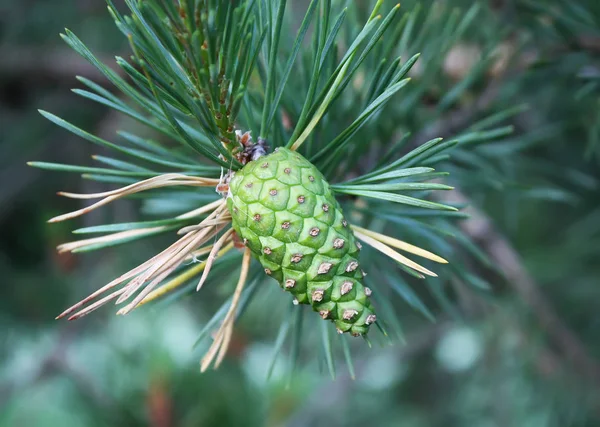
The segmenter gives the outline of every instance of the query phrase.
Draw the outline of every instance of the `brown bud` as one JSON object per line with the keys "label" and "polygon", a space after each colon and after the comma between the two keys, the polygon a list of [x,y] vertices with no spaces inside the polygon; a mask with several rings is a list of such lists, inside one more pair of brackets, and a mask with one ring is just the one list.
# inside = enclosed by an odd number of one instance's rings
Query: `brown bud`
{"label": "brown bud", "polygon": [[299,303],[298,299],[296,298],[295,297],[292,301],[292,302],[294,305],[298,305]]}
{"label": "brown bud", "polygon": [[365,324],[368,325],[369,325],[375,322],[377,319],[376,315],[372,314],[370,315],[368,315],[365,321]]}
{"label": "brown bud", "polygon": [[324,212],[328,212],[329,210],[329,205],[327,204],[323,204],[322,208]]}
{"label": "brown bud", "polygon": [[314,182],[315,179],[312,175],[308,177],[309,181]]}
{"label": "brown bud", "polygon": [[302,195],[298,197],[297,200],[299,204],[303,204],[305,201],[305,196]]}
{"label": "brown bud", "polygon": [[341,287],[340,293],[342,294],[340,295],[345,295],[352,291],[353,287],[353,283],[350,281],[344,281]]}
{"label": "brown bud", "polygon": [[345,332],[340,329],[341,328],[336,328],[336,332],[341,335],[342,334]]}
{"label": "brown bud", "polygon": [[369,297],[372,295],[372,291],[369,287],[365,287],[364,290],[366,296]]}
{"label": "brown bud", "polygon": [[270,165],[266,162],[262,164],[261,167],[262,168],[266,168]]}
{"label": "brown bud", "polygon": [[361,335],[360,333],[356,332],[351,332],[351,335],[354,337],[360,337]]}
{"label": "brown bud", "polygon": [[269,191],[269,194],[272,196],[276,196],[278,193],[276,189],[273,189]]}
{"label": "brown bud", "polygon": [[296,263],[298,263],[302,260],[303,256],[302,254],[294,254],[291,258],[291,262]]}
{"label": "brown bud", "polygon": [[342,225],[345,227],[347,227],[348,224],[346,220],[344,218],[342,221]]}
{"label": "brown bud", "polygon": [[316,237],[320,232],[320,229],[317,227],[313,227],[309,232],[309,233],[312,237]]}
{"label": "brown bud", "polygon": [[258,222],[259,221],[261,220],[261,216],[260,214],[256,214],[253,216],[253,220]]}
{"label": "brown bud", "polygon": [[269,255],[273,252],[272,251],[271,248],[267,247],[266,246],[263,250],[264,254]]}
{"label": "brown bud", "polygon": [[344,240],[340,238],[336,238],[333,242],[333,247],[336,249],[340,249],[344,247],[345,241]]}
{"label": "brown bud", "polygon": [[286,221],[282,223],[281,228],[284,229],[289,229],[290,227],[290,222],[288,221]]}
{"label": "brown bud", "polygon": [[326,310],[323,310],[319,311],[319,315],[323,318],[321,319],[327,319],[329,317],[330,313],[330,311]]}
{"label": "brown bud", "polygon": [[252,188],[253,184],[252,182],[247,182],[249,183],[245,184],[245,187],[248,188]]}
{"label": "brown bud", "polygon": [[356,244],[357,248],[360,250],[362,249],[362,245],[361,243],[357,241]]}
{"label": "brown bud", "polygon": [[272,273],[272,271],[270,269],[266,268],[264,270],[267,275],[271,275]]}
{"label": "brown bud", "polygon": [[287,279],[285,282],[285,288],[287,288],[289,289],[294,287],[296,283],[297,282],[293,279]]}
{"label": "brown bud", "polygon": [[284,171],[285,174],[289,174],[291,173],[291,169],[289,168],[285,168]]}

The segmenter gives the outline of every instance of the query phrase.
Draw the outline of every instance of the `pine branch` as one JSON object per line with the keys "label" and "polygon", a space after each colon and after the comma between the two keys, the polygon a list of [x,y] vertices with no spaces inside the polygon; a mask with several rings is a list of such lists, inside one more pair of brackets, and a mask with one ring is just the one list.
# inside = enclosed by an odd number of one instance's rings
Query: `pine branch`
{"label": "pine branch", "polygon": [[[119,189],[99,194],[80,195],[60,193],[69,197],[102,199],[90,207],[56,217],[52,221],[68,220],[126,196],[145,201],[144,213],[156,216],[148,220],[85,227],[76,233],[102,235],[60,245],[59,250],[76,252],[99,249],[178,229],[182,237],[166,249],[91,294],[61,314],[75,320],[110,302],[127,303],[118,313],[125,314],[158,295],[187,293],[194,275],[202,274],[200,284],[226,260],[216,256],[220,247],[247,246],[262,265],[261,275],[271,275],[302,304],[311,304],[321,317],[336,322],[337,331],[363,337],[373,323],[384,335],[402,336],[393,305],[384,297],[385,285],[428,318],[433,315],[412,289],[385,273],[393,264],[419,280],[439,275],[399,253],[396,249],[426,258],[424,264],[447,260],[434,254],[436,246],[447,247],[446,238],[454,235],[450,221],[460,216],[459,207],[432,202],[429,192],[453,188],[428,181],[447,176],[431,167],[448,161],[455,147],[479,144],[508,134],[511,127],[490,128],[502,120],[497,116],[451,141],[434,138],[402,155],[407,141],[391,144],[396,119],[417,109],[424,89],[438,78],[434,70],[440,59],[481,12],[476,4],[462,14],[452,10],[445,21],[437,11],[427,9],[424,26],[414,33],[419,10],[401,13],[398,4],[382,15],[384,1],[378,0],[369,12],[363,11],[348,15],[339,3],[312,1],[293,43],[285,43],[285,0],[187,3],[178,10],[171,2],[125,0],[132,15],[123,17],[111,4],[110,13],[130,43],[134,57],[116,60],[126,79],[101,62],[72,32],[66,31],[62,38],[126,95],[122,100],[89,79],[79,79],[87,88],[75,92],[131,118],[176,144],[158,142],[122,131],[117,141],[95,135],[50,113],[41,112],[49,120],[85,140],[125,157],[93,156],[102,167],[36,162],[31,165],[51,170],[80,173],[95,180],[122,184]],[[316,213],[307,232],[309,241],[318,235],[334,257],[328,262],[311,253],[311,247],[284,238],[296,214],[276,228],[276,213],[292,213],[290,206],[279,205],[288,192],[301,211],[318,202],[324,214],[341,218],[340,236],[321,230]],[[238,283],[229,312],[227,303],[210,319],[197,340],[201,342],[223,317],[224,322],[202,367],[206,369],[214,358],[220,362],[227,351],[234,319],[250,300],[258,278],[243,287],[250,270],[250,253],[245,254],[239,282],[232,274],[227,283]],[[336,168],[355,170],[373,146],[376,165],[366,173],[330,187],[335,192],[361,200],[366,224],[407,230],[412,239],[404,240],[346,221],[338,204],[322,177],[335,177]],[[319,274],[329,274],[334,262],[345,262],[339,274],[352,274],[353,280],[336,281],[331,296],[319,287],[305,291],[300,276],[283,281],[283,262],[299,263]],[[448,108],[480,78],[492,58],[488,56],[441,98],[439,112]],[[382,264],[372,272],[375,292],[360,282],[365,275],[359,268],[357,238],[389,258],[368,260],[366,265]],[[281,344],[289,334],[293,366],[298,361],[307,321],[295,307],[291,327],[282,329]],[[348,345],[335,341],[326,329],[320,337],[325,362],[331,374],[335,373],[334,354],[340,347],[351,367]],[[275,262],[274,250],[258,239],[259,234],[289,246],[292,256]],[[419,87],[411,90],[407,75],[420,58],[429,65]],[[436,42],[421,58],[417,53],[404,62],[397,55],[415,50],[430,35]],[[314,22],[313,45],[302,52],[302,41],[318,9],[322,18]],[[184,262],[201,253],[210,255],[204,267],[183,268]],[[425,282],[442,306],[452,307],[445,293]],[[411,243],[416,236],[427,241],[433,251],[423,250]],[[306,73],[305,78],[289,79],[295,64]],[[267,155],[266,135],[274,146],[287,146]],[[372,309],[370,294],[381,307],[381,321]],[[457,152],[462,160],[473,160],[465,149]],[[390,102],[402,90],[408,93],[400,102]],[[273,161],[251,162],[264,155],[272,156]],[[477,253],[466,237],[461,235],[464,246]],[[277,175],[270,189],[258,188]],[[482,288],[481,281],[471,277],[469,283]],[[293,182],[302,179],[307,194]],[[334,295],[356,300],[335,302]],[[260,132],[255,144],[249,130]],[[295,152],[300,149],[314,164]],[[441,272],[439,280],[446,280],[448,272]]]}
{"label": "pine branch", "polygon": [[550,340],[558,347],[573,369],[579,372],[582,377],[591,379],[595,384],[600,384],[600,362],[592,356],[578,337],[563,321],[523,265],[518,253],[509,242],[496,228],[490,218],[474,207],[471,201],[457,189],[441,198],[444,202],[469,205],[465,211],[470,217],[460,222],[460,228],[476,243],[485,251],[505,277],[507,285],[511,287],[523,300],[530,308]]}

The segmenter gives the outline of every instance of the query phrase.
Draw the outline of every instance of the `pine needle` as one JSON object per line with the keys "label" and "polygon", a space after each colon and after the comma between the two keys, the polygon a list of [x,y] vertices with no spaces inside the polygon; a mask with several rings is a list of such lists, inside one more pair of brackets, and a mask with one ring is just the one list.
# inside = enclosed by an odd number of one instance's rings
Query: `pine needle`
{"label": "pine needle", "polygon": [[74,218],[83,215],[120,198],[133,194],[147,190],[169,186],[183,185],[186,186],[218,186],[219,180],[204,178],[190,177],[179,174],[165,174],[135,183],[119,189],[102,193],[84,194],[79,194],[63,192],[57,194],[71,198],[83,199],[102,198],[103,199],[87,207],[65,214],[54,217],[47,222],[51,223],[58,222]]}
{"label": "pine needle", "polygon": [[[57,318],[61,318],[78,310],[103,293],[129,280],[124,287],[113,292],[109,295],[70,316],[69,321],[85,316],[115,298],[118,305],[130,298],[143,287],[145,288],[127,305],[118,311],[118,314],[126,314],[138,306],[142,301],[148,297],[153,290],[187,259],[193,258],[195,253],[204,253],[205,249],[196,250],[215,236],[228,224],[220,219],[229,215],[225,201],[221,199],[212,213],[199,224],[207,223],[211,224],[191,231],[157,255],[106,285],[89,296],[60,314]],[[221,247],[226,241],[232,234],[229,229],[223,236],[228,236],[223,240],[219,240]],[[215,248],[212,244],[210,251]]]}
{"label": "pine needle", "polygon": [[414,270],[429,276],[437,277],[437,274],[407,258],[395,251],[389,246],[359,231],[355,230],[355,234],[357,238],[391,258],[400,263]]}
{"label": "pine needle", "polygon": [[226,203],[223,199],[219,199],[206,205],[196,209],[180,215],[175,218],[177,219],[186,219],[195,217],[214,210]]}
{"label": "pine needle", "polygon": [[225,355],[230,343],[235,317],[241,294],[247,279],[251,257],[251,251],[247,248],[244,252],[239,279],[233,295],[230,307],[219,329],[216,334],[213,342],[209,349],[201,361],[201,372],[205,372],[216,357],[215,368],[219,366]]}
{"label": "pine needle", "polygon": [[[203,272],[207,264],[205,260],[187,270],[169,281],[159,288],[152,291],[138,304],[138,307],[153,301],[173,291],[202,272]],[[227,253],[234,247],[233,242],[230,242],[217,252],[217,258]],[[204,247],[202,252],[207,253],[207,252]],[[208,247],[209,251],[212,247]]]}
{"label": "pine needle", "polygon": [[383,243],[393,247],[428,259],[438,263],[448,263],[448,261],[428,251],[395,238],[366,229],[355,225],[351,225],[352,229],[362,234],[373,238]]}
{"label": "pine needle", "polygon": [[71,252],[79,250],[94,245],[103,244],[116,243],[122,240],[158,233],[169,228],[166,226],[162,226],[160,227],[156,227],[137,229],[130,230],[109,234],[104,236],[70,242],[62,244],[57,247],[57,251],[60,253]]}
{"label": "pine needle", "polygon": [[204,270],[200,280],[195,291],[199,291],[207,279],[213,264],[217,256],[217,253],[222,246],[232,238],[233,228],[229,228],[214,245],[206,261],[206,266]]}
{"label": "pine needle", "polygon": [[179,230],[177,234],[181,235],[186,234],[193,231],[197,231],[207,227],[226,224],[231,222],[231,216],[225,215],[216,220],[210,221],[200,224],[184,227]]}
{"label": "pine needle", "polygon": [[200,262],[197,257],[208,254],[212,249],[213,245],[209,245],[200,249],[189,254],[185,259],[185,261],[198,262]]}

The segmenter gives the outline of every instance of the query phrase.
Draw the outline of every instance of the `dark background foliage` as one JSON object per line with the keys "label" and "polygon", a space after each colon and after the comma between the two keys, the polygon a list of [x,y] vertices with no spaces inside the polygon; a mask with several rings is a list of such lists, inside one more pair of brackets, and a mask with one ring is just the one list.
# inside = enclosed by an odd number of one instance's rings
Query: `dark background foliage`
{"label": "dark background foliage", "polygon": [[[400,120],[407,129],[422,129],[413,138],[415,145],[435,136],[451,136],[486,116],[522,105],[529,106],[506,121],[516,130],[496,143],[463,150],[450,170],[457,197],[478,209],[461,225],[476,245],[462,261],[479,275],[473,282],[493,283],[492,291],[481,291],[454,280],[445,299],[417,291],[429,304],[437,320],[431,323],[407,304],[399,305],[406,343],[360,352],[355,358],[355,381],[341,367],[334,382],[313,363],[287,381],[290,368],[282,360],[268,382],[265,370],[272,353],[277,328],[254,322],[264,308],[256,301],[241,322],[225,364],[218,371],[200,375],[197,362],[201,352],[192,349],[196,334],[222,300],[218,286],[201,295],[139,310],[124,318],[115,318],[110,307],[74,323],[53,321],[54,316],[87,292],[164,246],[160,237],[126,247],[80,255],[56,255],[55,245],[71,239],[71,225],[45,225],[46,219],[78,206],[55,196],[57,189],[90,193],[107,187],[72,175],[46,172],[25,166],[28,159],[90,165],[90,156],[103,153],[43,119],[36,108],[50,111],[100,135],[111,137],[118,127],[136,125],[69,92],[80,75],[103,81],[100,75],[59,40],[58,33],[68,26],[109,64],[116,53],[125,56],[129,49],[108,15],[103,1],[57,0],[50,2],[0,0],[0,270],[4,281],[0,293],[0,426],[135,426],[265,425],[320,426],[595,426],[600,424],[599,286],[600,224],[599,178],[600,138],[600,7],[596,0],[564,1],[503,0],[481,1],[482,12],[461,38],[441,52],[433,30],[414,49],[430,60],[418,63],[412,79],[414,102],[391,104],[390,129]],[[136,200],[125,200],[80,220],[77,226],[135,220]],[[474,2],[451,0],[422,3],[423,10],[441,6],[463,12]],[[455,88],[480,66],[477,76],[463,91]],[[475,262],[484,252],[493,266]],[[411,10],[415,2],[407,1],[401,8]],[[309,348],[303,358],[314,358]],[[454,88],[455,98],[444,96]],[[301,1],[293,6],[303,12]]]}

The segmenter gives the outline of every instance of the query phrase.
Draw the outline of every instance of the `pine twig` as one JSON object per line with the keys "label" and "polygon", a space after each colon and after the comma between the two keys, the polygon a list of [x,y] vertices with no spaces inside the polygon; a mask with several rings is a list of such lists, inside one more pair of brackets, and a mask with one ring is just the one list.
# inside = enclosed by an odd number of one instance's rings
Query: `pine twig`
{"label": "pine twig", "polygon": [[471,217],[459,223],[462,230],[493,259],[499,270],[503,271],[508,285],[517,293],[530,308],[548,337],[560,350],[563,355],[582,376],[590,378],[596,383],[600,383],[600,362],[590,355],[585,346],[577,336],[563,321],[523,265],[517,252],[506,238],[495,227],[491,219],[474,207],[468,198],[457,189],[445,195],[444,202],[450,203],[466,204],[470,206],[464,210]]}

